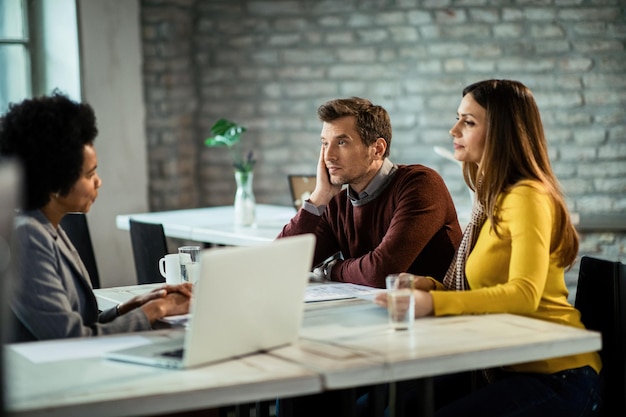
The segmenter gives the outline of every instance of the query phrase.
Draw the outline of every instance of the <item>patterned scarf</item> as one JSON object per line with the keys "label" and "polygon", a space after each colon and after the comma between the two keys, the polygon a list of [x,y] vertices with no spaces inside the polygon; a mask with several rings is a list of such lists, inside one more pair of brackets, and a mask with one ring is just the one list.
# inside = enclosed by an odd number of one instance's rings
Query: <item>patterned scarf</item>
{"label": "patterned scarf", "polygon": [[463,291],[468,290],[469,286],[465,274],[465,266],[467,259],[475,244],[479,233],[486,219],[486,215],[482,205],[478,200],[475,200],[472,210],[470,221],[464,231],[460,245],[444,278],[443,283],[448,290]]}

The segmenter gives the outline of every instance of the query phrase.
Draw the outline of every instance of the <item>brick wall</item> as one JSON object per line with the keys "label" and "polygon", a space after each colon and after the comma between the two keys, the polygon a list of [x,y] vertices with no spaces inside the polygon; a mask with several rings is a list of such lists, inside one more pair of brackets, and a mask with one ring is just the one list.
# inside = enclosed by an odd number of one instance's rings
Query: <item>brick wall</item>
{"label": "brick wall", "polygon": [[[514,78],[532,88],[541,110],[549,142],[552,162],[567,194],[571,210],[581,212],[626,212],[626,5],[621,0],[513,0],[505,1],[363,0],[322,1],[314,0],[142,0],[141,7],[150,176],[150,204],[152,210],[231,204],[235,185],[229,156],[224,149],[205,148],[202,143],[214,121],[224,116],[249,127],[244,139],[258,156],[254,187],[257,203],[290,204],[287,173],[315,173],[321,124],[316,120],[316,108],[327,99],[356,95],[368,98],[389,110],[394,130],[390,158],[397,163],[423,163],[441,172],[458,205],[468,205],[469,199],[457,165],[433,153],[433,146],[451,147],[450,130],[464,85],[486,78]],[[608,232],[582,235],[581,253],[625,260],[624,234]],[[567,275],[570,282],[575,281],[576,268]]]}

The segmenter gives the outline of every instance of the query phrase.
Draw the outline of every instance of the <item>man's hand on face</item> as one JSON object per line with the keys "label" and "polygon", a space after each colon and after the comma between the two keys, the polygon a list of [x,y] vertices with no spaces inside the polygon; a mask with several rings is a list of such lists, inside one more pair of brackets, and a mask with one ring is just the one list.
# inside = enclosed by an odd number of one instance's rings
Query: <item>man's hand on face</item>
{"label": "man's hand on face", "polygon": [[317,206],[326,205],[337,193],[341,192],[342,184],[336,185],[332,184],[330,178],[324,159],[324,145],[322,145],[318,162],[317,171],[316,186],[308,201]]}

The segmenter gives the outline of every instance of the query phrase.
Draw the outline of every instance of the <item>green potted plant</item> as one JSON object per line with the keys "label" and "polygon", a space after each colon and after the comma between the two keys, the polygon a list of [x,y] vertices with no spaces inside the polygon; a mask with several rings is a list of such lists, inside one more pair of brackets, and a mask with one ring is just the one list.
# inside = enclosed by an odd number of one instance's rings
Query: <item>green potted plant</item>
{"label": "green potted plant", "polygon": [[234,223],[238,226],[250,226],[254,224],[255,220],[255,199],[252,186],[253,180],[253,170],[256,162],[252,150],[248,151],[245,155],[242,149],[241,138],[242,134],[247,130],[245,126],[236,123],[226,119],[219,119],[211,128],[211,136],[205,140],[204,144],[208,147],[218,147],[223,146],[227,147],[232,157],[237,187],[234,204]]}
{"label": "green potted plant", "polygon": [[233,159],[233,166],[236,172],[252,172],[256,161],[251,150],[244,156],[241,143],[241,136],[247,130],[245,126],[241,125],[229,120],[221,118],[211,128],[211,137],[207,138],[204,143],[208,147],[215,147],[226,146],[229,150]]}

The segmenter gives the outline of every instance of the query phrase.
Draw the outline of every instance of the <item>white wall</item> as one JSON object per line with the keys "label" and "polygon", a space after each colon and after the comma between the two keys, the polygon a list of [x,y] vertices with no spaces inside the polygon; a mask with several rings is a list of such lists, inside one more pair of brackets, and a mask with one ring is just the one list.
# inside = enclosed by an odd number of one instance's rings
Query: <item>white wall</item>
{"label": "white wall", "polygon": [[76,0],[78,9],[83,99],[93,106],[96,114],[99,131],[95,144],[98,155],[98,172],[103,181],[98,198],[88,215],[101,281],[102,287],[136,284],[129,232],[116,229],[115,215],[148,211],[147,151],[144,124],[144,110],[141,74],[141,54],[139,8],[139,0]]}

